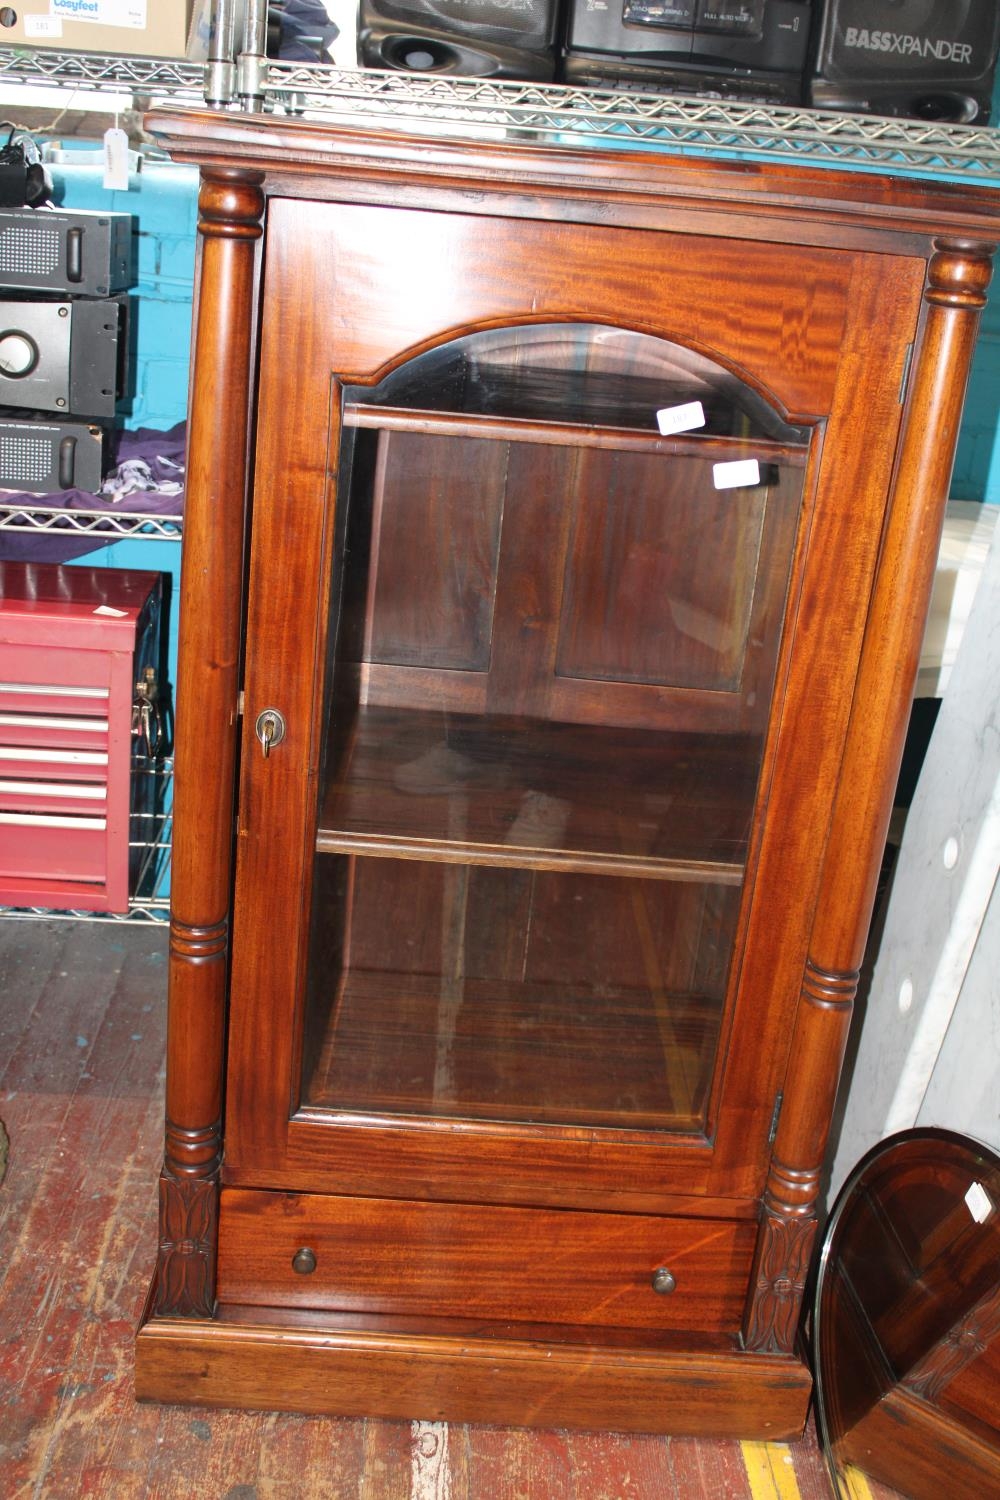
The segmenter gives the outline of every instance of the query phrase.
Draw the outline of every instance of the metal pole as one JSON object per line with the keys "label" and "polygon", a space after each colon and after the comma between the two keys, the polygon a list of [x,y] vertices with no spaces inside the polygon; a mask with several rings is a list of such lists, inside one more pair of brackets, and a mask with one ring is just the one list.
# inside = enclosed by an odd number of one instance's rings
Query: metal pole
{"label": "metal pole", "polygon": [[205,76],[205,100],[210,107],[221,108],[231,103],[236,95],[235,30],[237,0],[213,0],[211,14],[209,52]]}
{"label": "metal pole", "polygon": [[245,0],[243,35],[243,45],[237,60],[237,91],[242,107],[249,112],[260,109],[263,103],[267,66],[266,56],[267,16],[268,7],[267,0]]}

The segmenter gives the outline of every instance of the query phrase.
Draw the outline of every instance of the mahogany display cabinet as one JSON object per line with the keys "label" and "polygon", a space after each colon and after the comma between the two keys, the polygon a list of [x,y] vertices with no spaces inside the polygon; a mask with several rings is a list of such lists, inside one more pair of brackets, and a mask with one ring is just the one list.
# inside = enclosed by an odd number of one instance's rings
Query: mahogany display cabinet
{"label": "mahogany display cabinet", "polygon": [[988,191],[792,167],[396,134],[275,117],[164,110],[149,121],[162,145],[203,174],[181,611],[166,1139],[157,1270],[136,1351],[141,1398],[396,1417],[777,1437],[802,1429],[811,1384],[798,1333],[827,1135],[894,787],[975,331],[1000,223],[1000,200]]}

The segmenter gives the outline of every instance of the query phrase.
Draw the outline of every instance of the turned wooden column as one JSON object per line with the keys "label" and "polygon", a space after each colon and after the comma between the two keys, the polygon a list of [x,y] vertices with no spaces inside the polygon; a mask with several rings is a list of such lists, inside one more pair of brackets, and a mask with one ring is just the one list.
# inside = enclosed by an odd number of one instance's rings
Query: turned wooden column
{"label": "turned wooden column", "polygon": [[924,309],[904,415],[890,504],[866,631],[838,792],[826,850],[820,894],[800,996],[743,1330],[745,1346],[751,1351],[783,1353],[793,1350],[816,1227],[816,1206],[828,1135],[905,737],[976,331],[990,279],[993,246],[972,242],[935,240],[924,293]]}
{"label": "turned wooden column", "polygon": [[200,198],[201,269],[194,339],[194,381],[190,397],[186,499],[182,560],[173,832],[165,1153],[160,1183],[160,1236],[155,1308],[161,1314],[210,1317],[214,1308],[231,870],[244,529],[246,502],[256,244],[261,234],[263,173],[210,168],[203,171]]}

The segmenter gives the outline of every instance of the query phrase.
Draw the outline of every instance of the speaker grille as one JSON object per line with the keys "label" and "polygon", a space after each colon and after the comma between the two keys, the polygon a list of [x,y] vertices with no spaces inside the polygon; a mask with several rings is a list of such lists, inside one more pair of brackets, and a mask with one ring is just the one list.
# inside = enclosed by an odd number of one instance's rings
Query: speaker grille
{"label": "speaker grille", "polygon": [[0,232],[0,274],[12,273],[49,274],[59,266],[60,238],[57,230],[32,225],[24,227],[18,226],[7,227]]}
{"label": "speaker grille", "polygon": [[52,445],[48,439],[5,436],[0,436],[0,481],[39,482],[47,480],[52,468]]}

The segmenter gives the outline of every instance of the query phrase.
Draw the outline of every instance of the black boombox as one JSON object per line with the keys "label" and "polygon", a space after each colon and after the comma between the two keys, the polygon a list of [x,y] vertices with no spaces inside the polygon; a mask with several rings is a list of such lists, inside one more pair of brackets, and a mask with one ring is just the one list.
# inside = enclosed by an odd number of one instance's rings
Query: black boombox
{"label": "black boombox", "polygon": [[809,100],[818,107],[964,123],[985,124],[989,118],[1000,32],[1000,7],[995,0],[833,0],[826,5],[818,35]]}
{"label": "black boombox", "polygon": [[550,82],[555,76],[557,35],[560,0],[361,0],[358,25],[358,55],[364,66],[418,72]]}
{"label": "black boombox", "polygon": [[571,0],[566,34],[565,77],[568,82],[787,103],[800,101],[814,9],[809,0]]}
{"label": "black boombox", "polygon": [[1000,34],[1000,7],[995,0],[813,0],[360,0],[358,54],[364,66],[530,80],[560,78],[567,83],[790,104],[809,102],[819,107],[965,122],[988,120]]}

